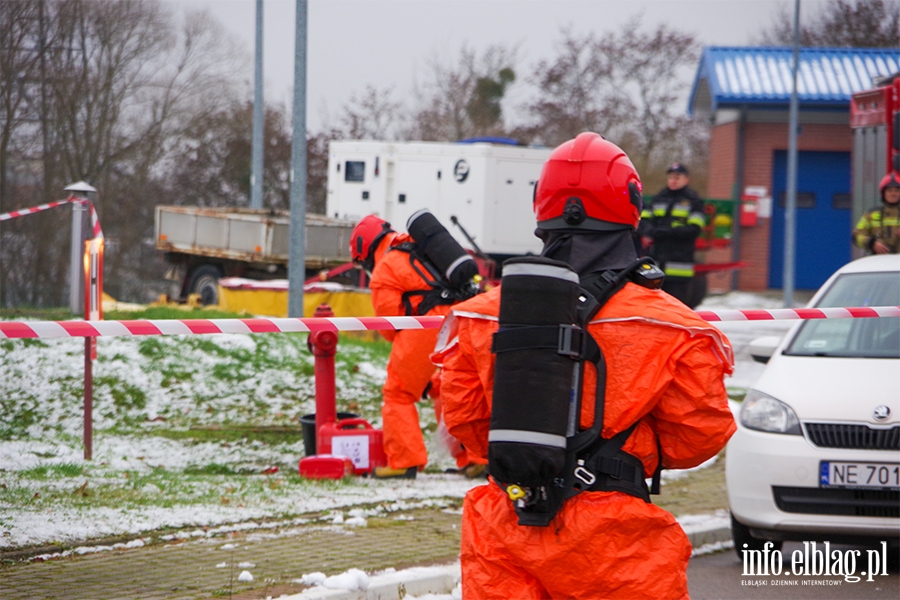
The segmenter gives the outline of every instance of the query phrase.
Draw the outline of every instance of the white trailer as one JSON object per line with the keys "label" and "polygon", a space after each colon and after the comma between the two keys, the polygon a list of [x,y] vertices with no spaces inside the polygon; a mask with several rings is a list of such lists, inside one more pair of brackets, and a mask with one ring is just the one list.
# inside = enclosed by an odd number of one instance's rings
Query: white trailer
{"label": "white trailer", "polygon": [[339,219],[357,221],[368,214],[375,214],[391,223],[395,230],[404,231],[408,217],[420,209],[427,208],[440,220],[464,247],[473,247],[450,217],[455,217],[485,254],[497,257],[539,252],[542,244],[534,235],[535,223],[532,207],[533,187],[552,149],[489,143],[394,142],[377,141],[331,141],[329,151],[326,215]]}

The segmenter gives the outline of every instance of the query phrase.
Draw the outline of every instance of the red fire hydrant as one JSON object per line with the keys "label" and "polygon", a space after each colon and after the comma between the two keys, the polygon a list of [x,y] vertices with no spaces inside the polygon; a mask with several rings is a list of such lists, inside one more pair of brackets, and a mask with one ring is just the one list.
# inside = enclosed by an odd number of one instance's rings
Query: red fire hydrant
{"label": "red fire hydrant", "polygon": [[[389,464],[384,451],[382,430],[373,428],[365,419],[353,418],[337,420],[336,405],[335,362],[338,338],[336,329],[331,323],[322,322],[320,327],[311,326],[312,330],[308,338],[308,347],[315,358],[314,366],[316,398],[315,426],[316,434],[316,455],[303,457],[299,462],[299,472],[301,476],[313,478],[330,478],[337,479],[351,474],[362,475],[370,473],[377,467]],[[333,312],[327,304],[321,304],[314,313],[314,318],[334,317]]]}
{"label": "red fire hydrant", "polygon": [[[308,347],[315,358],[314,368],[316,408],[315,415],[317,433],[323,424],[336,422],[335,358],[337,351],[338,336],[336,330],[319,330],[310,332],[307,342]],[[321,304],[316,308],[313,317],[318,318],[334,317],[334,313],[328,304]],[[316,446],[317,454],[321,453],[322,445],[321,436],[317,435]]]}

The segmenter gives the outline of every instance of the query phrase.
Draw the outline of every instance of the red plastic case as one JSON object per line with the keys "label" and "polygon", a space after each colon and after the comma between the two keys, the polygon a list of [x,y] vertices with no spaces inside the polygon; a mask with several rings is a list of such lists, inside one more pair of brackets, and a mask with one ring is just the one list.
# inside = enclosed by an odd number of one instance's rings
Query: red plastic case
{"label": "red plastic case", "polygon": [[341,456],[327,455],[314,455],[316,456],[306,457],[299,461],[299,472],[301,476],[314,479],[340,479],[353,473],[353,463],[349,458]]}
{"label": "red plastic case", "polygon": [[353,466],[353,474],[358,475],[369,474],[377,467],[384,466],[388,464],[383,445],[383,430],[375,429],[365,419],[357,418],[351,418],[323,424],[317,432],[318,450],[324,454],[346,456],[351,459]]}

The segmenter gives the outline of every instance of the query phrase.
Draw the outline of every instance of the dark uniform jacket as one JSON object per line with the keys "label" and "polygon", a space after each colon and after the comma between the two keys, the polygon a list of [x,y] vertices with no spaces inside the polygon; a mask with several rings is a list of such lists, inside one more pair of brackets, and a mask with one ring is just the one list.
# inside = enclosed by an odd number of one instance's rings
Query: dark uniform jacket
{"label": "dark uniform jacket", "polygon": [[694,273],[693,268],[695,242],[706,223],[703,202],[699,195],[691,187],[686,186],[678,190],[663,189],[643,209],[637,235],[653,239],[649,254],[660,264],[668,277],[692,277]]}

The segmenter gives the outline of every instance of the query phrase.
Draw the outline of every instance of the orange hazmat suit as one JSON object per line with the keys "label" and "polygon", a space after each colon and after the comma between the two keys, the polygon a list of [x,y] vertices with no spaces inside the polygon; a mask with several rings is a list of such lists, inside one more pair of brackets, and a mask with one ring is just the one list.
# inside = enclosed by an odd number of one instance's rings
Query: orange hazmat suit
{"label": "orange hazmat suit", "polygon": [[[391,469],[422,468],[427,464],[428,456],[415,403],[421,399],[427,385],[437,369],[428,357],[434,348],[438,333],[437,329],[382,331],[392,345],[383,392],[382,420],[385,452]],[[382,240],[375,252],[375,264],[370,283],[375,314],[381,316],[419,315],[418,309],[423,297],[419,295],[408,295],[408,301],[412,311],[408,313],[404,298],[405,292],[429,290],[429,286],[411,264],[409,252],[391,248],[413,240],[408,234],[390,233]],[[442,316],[449,313],[451,305],[439,305],[426,312],[430,316]],[[469,460],[463,451],[456,456],[458,466],[468,465]],[[427,273],[424,267],[417,261],[418,270]]]}
{"label": "orange hazmat suit", "polygon": [[[585,491],[567,500],[548,527],[519,526],[513,504],[504,491],[493,482],[471,489],[464,501],[461,552],[463,597],[474,599],[509,598],[525,599],[550,598],[687,598],[686,570],[692,545],[671,513],[622,492]],[[637,422],[637,426],[622,448],[642,461],[646,477],[651,477],[660,459],[666,468],[691,468],[716,455],[736,430],[723,380],[733,369],[733,352],[726,337],[668,294],[628,283],[603,306],[587,327],[603,351],[607,366],[605,411],[602,435],[608,439]],[[494,371],[491,341],[498,328],[499,287],[455,306],[443,327],[433,360],[442,366],[442,397],[446,427],[471,453],[487,458]],[[592,366],[585,367],[583,399],[594,398],[596,375]],[[588,428],[594,419],[594,402],[584,401],[579,426]]]}

